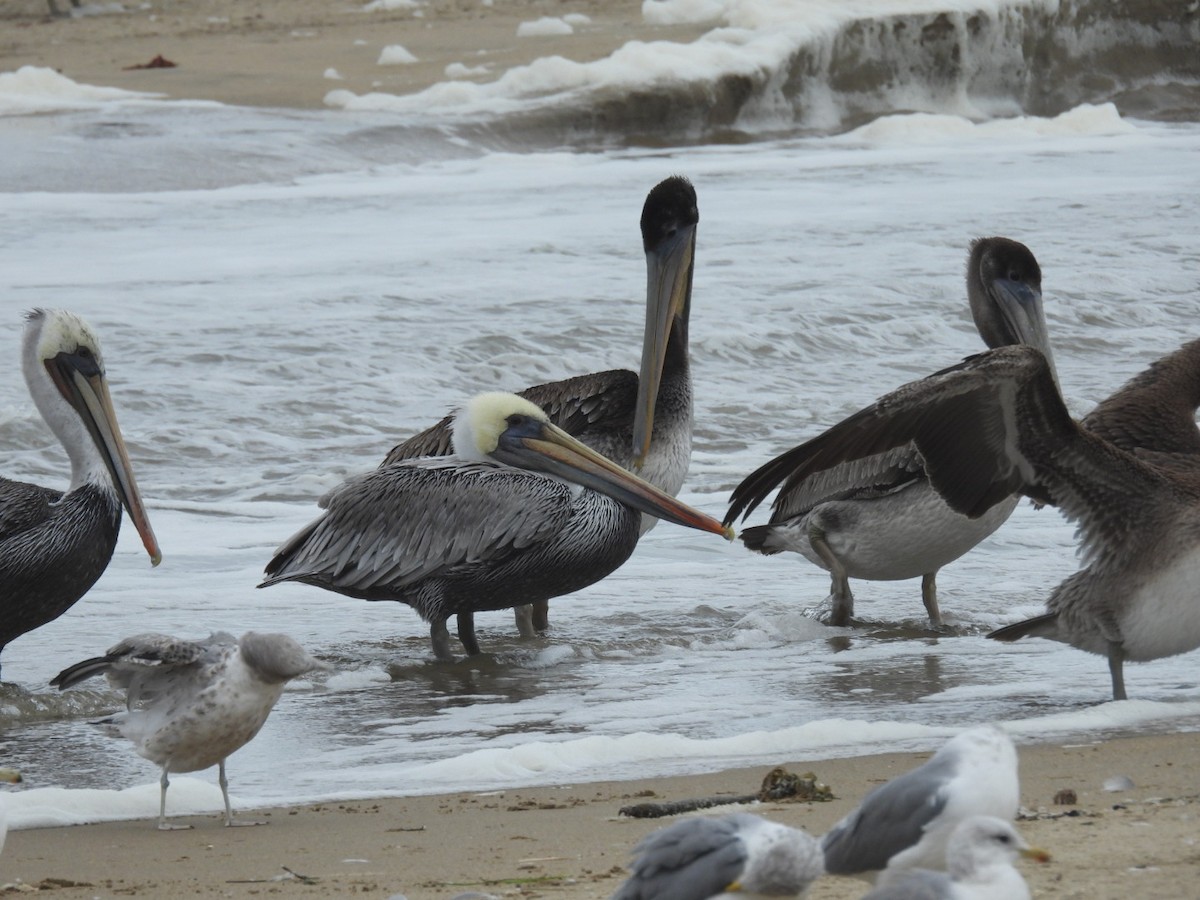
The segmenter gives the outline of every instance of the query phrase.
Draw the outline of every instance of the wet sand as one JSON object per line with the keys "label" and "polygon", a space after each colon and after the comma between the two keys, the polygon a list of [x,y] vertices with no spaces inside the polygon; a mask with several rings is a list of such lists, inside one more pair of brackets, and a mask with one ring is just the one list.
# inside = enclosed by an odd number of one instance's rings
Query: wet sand
{"label": "wet sand", "polygon": [[[159,833],[151,820],[12,832],[0,861],[0,883],[38,886],[54,897],[310,896],[449,897],[472,889],[500,896],[602,898],[616,889],[633,843],[663,822],[618,817],[620,806],[649,797],[665,800],[755,791],[765,768],[677,778],[611,782],[469,794],[331,803],[241,814],[268,820],[266,827],[225,829],[217,816],[194,818],[195,830]],[[693,40],[701,27],[646,27],[635,0],[497,0],[493,8],[474,0],[434,0],[414,9],[365,14],[359,4],[320,0],[161,0],[133,12],[53,20],[43,0],[8,0],[0,10],[0,72],[28,65],[52,67],[78,82],[162,93],[168,97],[287,108],[321,108],[328,90],[411,92],[445,78],[446,65],[489,66],[488,78],[540,56],[559,54],[578,60],[600,58],[631,39]],[[1022,803],[1045,816],[1019,824],[1027,839],[1054,854],[1050,865],[1023,867],[1036,897],[1103,899],[1132,897],[1171,900],[1196,896],[1200,870],[1200,734],[1110,740],[1093,746],[1022,746]],[[838,796],[832,803],[767,803],[756,811],[819,834],[857,803],[869,788],[919,763],[927,754],[905,754],[830,761],[778,761],[794,772],[813,770]],[[519,22],[580,12],[592,20],[567,37],[516,37]],[[866,891],[862,881],[829,878],[812,890],[814,900],[854,899]],[[381,49],[399,43],[419,59],[411,65],[378,66]],[[1120,774],[1133,779],[1134,788],[1110,794],[1101,788],[1106,779]],[[1064,787],[1076,791],[1077,806],[1055,806],[1052,799]],[[128,69],[160,55],[176,64],[175,68]],[[236,792],[236,755],[229,769]],[[325,77],[334,68],[342,80]]]}
{"label": "wet sand", "polygon": [[[619,817],[620,807],[634,803],[754,793],[767,767],[694,776],[507,790],[503,792],[335,802],[287,809],[238,812],[241,817],[268,821],[263,827],[224,828],[219,815],[174,819],[196,825],[192,831],[158,832],[152,820],[12,832],[0,861],[0,880],[40,887],[56,898],[214,896],[244,898],[266,895],[449,898],[471,890],[502,896],[604,899],[619,885],[630,847],[643,835],[668,821]],[[1195,896],[1200,874],[1200,734],[1112,739],[1093,744],[1023,746],[1019,749],[1023,806],[1038,817],[1018,822],[1026,839],[1054,855],[1049,864],[1021,863],[1036,898],[1180,900]],[[778,761],[794,773],[813,771],[837,796],[831,803],[783,802],[756,805],[756,813],[819,834],[850,810],[869,788],[922,762],[929,754],[904,753],[826,761]],[[865,882],[828,876],[812,889],[811,900],[849,900],[865,893]],[[1132,789],[1104,791],[1104,781],[1119,775],[1133,780]],[[1055,805],[1055,795],[1066,789],[1075,791],[1075,804]],[[230,778],[236,781],[236,755],[230,762]]]}

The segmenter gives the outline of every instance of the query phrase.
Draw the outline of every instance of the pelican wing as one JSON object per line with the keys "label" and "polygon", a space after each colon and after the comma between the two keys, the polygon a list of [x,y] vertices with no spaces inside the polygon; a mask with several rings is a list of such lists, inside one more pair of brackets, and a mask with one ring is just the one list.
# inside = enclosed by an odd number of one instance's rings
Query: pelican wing
{"label": "pelican wing", "polygon": [[1200,403],[1200,340],[1187,343],[1173,353],[1156,361],[1101,403],[1080,422],[1083,428],[1113,444],[1152,462],[1157,454],[1175,454],[1175,460],[1164,458],[1162,463],[1169,468],[1182,461],[1178,457],[1193,456],[1193,467],[1200,458],[1200,431],[1196,426],[1196,410]]}
{"label": "pelican wing", "polygon": [[[924,477],[924,463],[914,444],[907,444],[902,447],[834,466],[829,469],[813,473],[803,478],[787,475],[783,467],[776,467],[770,475],[759,477],[754,472],[735,490],[734,503],[736,508],[746,507],[744,515],[748,515],[772,490],[780,478],[784,483],[772,505],[771,523],[775,523],[803,515],[821,503],[840,500],[873,498],[894,492]],[[731,509],[730,518],[738,513]]]}
{"label": "pelican wing", "polygon": [[0,478],[0,541],[25,531],[48,519],[51,513],[51,505],[59,501],[62,496],[61,492],[31,484]]}
{"label": "pelican wing", "polygon": [[286,542],[267,566],[264,586],[286,580],[311,580],[347,592],[380,596],[403,589],[427,577],[452,569],[501,557],[549,538],[560,530],[571,515],[573,489],[562,482],[508,466],[467,462],[453,456],[392,464],[347,481],[321,501],[328,512]]}
{"label": "pelican wing", "polygon": [[[632,429],[632,410],[636,402],[638,379],[636,374],[627,370],[610,370],[603,372],[583,375],[533,386],[518,394],[541,407],[555,425],[580,440],[590,428],[621,426]],[[452,453],[453,413],[429,428],[393,447],[381,465],[386,466],[405,460],[431,456],[444,456]]]}
{"label": "pelican wing", "polygon": [[930,482],[952,508],[975,518],[1005,497],[1018,492],[1055,505],[1082,528],[1085,552],[1117,547],[1138,536],[1142,502],[1167,503],[1183,497],[1188,486],[1079,427],[1069,416],[1044,355],[1035,348],[1015,345],[972,356],[959,365],[900,388],[784,456],[792,478],[798,481],[827,468],[895,450],[913,442],[923,458]]}

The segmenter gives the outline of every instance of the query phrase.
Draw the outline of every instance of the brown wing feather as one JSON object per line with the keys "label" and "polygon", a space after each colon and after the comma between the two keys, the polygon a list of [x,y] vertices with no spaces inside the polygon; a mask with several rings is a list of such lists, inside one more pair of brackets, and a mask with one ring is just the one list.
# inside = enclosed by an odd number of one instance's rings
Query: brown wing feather
{"label": "brown wing feather", "polygon": [[[553,424],[575,437],[579,438],[593,427],[611,428],[615,426],[632,429],[632,411],[637,397],[638,376],[629,370],[609,370],[602,372],[582,375],[530,387],[520,392],[520,396],[536,404],[546,412]],[[428,456],[444,456],[453,452],[451,439],[454,415],[450,414],[429,428],[395,446],[384,459],[382,466],[409,459]]]}

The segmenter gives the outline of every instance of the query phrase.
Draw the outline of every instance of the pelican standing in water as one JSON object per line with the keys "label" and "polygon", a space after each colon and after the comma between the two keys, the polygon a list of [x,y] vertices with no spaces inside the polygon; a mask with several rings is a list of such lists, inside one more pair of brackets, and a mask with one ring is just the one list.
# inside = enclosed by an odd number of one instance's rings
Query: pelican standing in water
{"label": "pelican standing in water", "polygon": [[434,653],[439,659],[454,660],[446,623],[450,616],[473,611],[510,608],[569,593],[600,580],[625,562],[637,543],[642,513],[730,538],[733,531],[640,479],[554,426],[540,406],[513,394],[487,393],[474,398],[454,419],[454,455],[401,461],[348,480],[321,500],[326,513],[283,544],[268,565],[262,587],[285,581],[301,581],[364,600],[395,600],[412,606],[430,625]]}
{"label": "pelican standing in water", "polygon": [[[749,475],[734,490],[725,522],[749,515],[782,480],[783,486],[773,503],[770,524],[745,528],[739,536],[748,548],[769,555],[790,549],[832,573],[830,625],[849,625],[855,604],[848,579],[895,580],[922,577],[922,598],[930,623],[937,628],[942,622],[936,591],[937,570],[969,551],[1006,521],[1020,499],[1015,495],[1003,499],[976,519],[954,512],[930,485],[920,453],[909,443],[875,457],[818,470],[805,465],[803,477],[797,471],[802,447],[783,454]],[[972,241],[967,267],[967,293],[976,329],[990,348],[1026,343],[1039,349],[1053,367],[1042,304],[1040,267],[1025,245],[999,236]]]}
{"label": "pelican standing in water", "polygon": [[83,320],[68,311],[37,309],[27,315],[22,352],[24,376],[38,410],[66,450],[71,464],[71,482],[66,492],[0,478],[0,588],[3,592],[3,614],[0,618],[0,651],[12,640],[61,616],[89,590],[106,568],[116,545],[124,505],[155,566],[162,556],[144,507],[111,401],[97,337]]}
{"label": "pelican standing in water", "polygon": [[1070,417],[1046,356],[1033,347],[1010,347],[989,351],[920,381],[903,386],[793,452],[798,478],[829,466],[879,454],[912,441],[922,455],[931,485],[957,512],[976,518],[1017,491],[1054,506],[1078,526],[1084,566],[1057,586],[1047,600],[1047,613],[997,630],[988,637],[1008,642],[1030,635],[1057,640],[1108,658],[1114,699],[1126,699],[1123,662],[1152,660],[1200,648],[1200,440],[1194,414],[1200,402],[1200,339],[1164,357],[1100,405],[1080,423]]}
{"label": "pelican standing in water", "polygon": [[[518,393],[543,409],[552,423],[589,447],[673,496],[681,489],[689,464],[693,430],[693,394],[688,351],[688,332],[698,212],[696,193],[688,179],[675,175],[657,184],[646,197],[640,224],[647,266],[646,319],[640,372],[614,369],[534,386]],[[452,416],[448,416],[434,426],[391,449],[383,466],[404,460],[451,453]],[[547,605],[544,601],[516,609],[518,630],[527,637],[548,627]],[[469,655],[479,654],[471,611],[457,614],[459,637]],[[643,534],[655,525],[656,518],[644,514],[640,530]]]}

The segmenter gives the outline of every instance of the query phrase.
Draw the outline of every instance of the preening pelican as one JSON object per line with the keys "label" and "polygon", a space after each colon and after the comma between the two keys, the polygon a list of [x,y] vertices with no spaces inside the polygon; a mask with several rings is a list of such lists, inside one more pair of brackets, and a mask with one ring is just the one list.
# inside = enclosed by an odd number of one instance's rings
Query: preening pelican
{"label": "preening pelican", "polygon": [[956,511],[976,518],[1017,491],[1058,507],[1079,529],[1084,566],[1053,589],[1044,615],[996,630],[988,637],[1008,641],[1031,635],[1058,640],[1108,658],[1114,699],[1126,698],[1122,663],[1160,658],[1200,648],[1200,441],[1194,413],[1200,402],[1200,341],[1194,341],[1153,364],[1077,424],[1069,415],[1046,356],[1033,347],[1009,347],[986,352],[944,371],[902,387],[794,451],[796,478],[832,465],[881,454],[912,440],[921,454],[931,485]]}
{"label": "preening pelican", "polygon": [[460,612],[509,608],[572,592],[608,576],[629,557],[637,543],[641,513],[731,538],[732,531],[621,468],[552,424],[542,408],[514,394],[490,393],[476,397],[455,417],[453,439],[456,455],[401,461],[348,480],[321,500],[326,513],[283,544],[267,567],[263,586],[296,580],[365,600],[393,600],[409,604],[430,624],[434,652],[439,659],[453,660],[446,621]]}
{"label": "preening pelican", "polygon": [[0,618],[0,651],[12,640],[59,617],[89,590],[106,568],[116,545],[124,505],[155,566],[162,557],[139,492],[109,394],[97,336],[81,318],[66,311],[37,309],[27,315],[22,352],[24,377],[38,410],[66,450],[71,463],[71,481],[67,492],[0,478],[0,585],[3,591],[4,613]]}
{"label": "preening pelican", "polygon": [[[641,366],[638,373],[622,369],[605,371],[529,387],[518,394],[544,409],[551,422],[588,446],[673,496],[680,490],[689,465],[693,430],[693,397],[688,348],[688,332],[698,212],[696,193],[688,179],[674,175],[655,186],[645,200],[640,224],[647,268],[646,317]],[[452,416],[448,416],[434,426],[391,449],[383,466],[404,460],[451,453]],[[548,627],[546,603],[518,609],[517,624],[523,635],[529,636]],[[470,655],[479,653],[471,611],[457,614],[459,638]],[[648,531],[658,520],[643,515],[641,533]]]}
{"label": "preening pelican", "polygon": [[[1004,499],[977,518],[969,518],[952,510],[930,485],[919,452],[909,443],[880,456],[816,470],[805,464],[803,478],[796,469],[804,459],[803,446],[783,454],[746,477],[734,490],[725,522],[749,515],[782,480],[783,486],[773,503],[770,524],[746,528],[739,535],[748,548],[768,555],[792,550],[832,573],[830,625],[849,625],[855,603],[848,579],[899,580],[922,576],[922,599],[932,626],[942,625],[935,584],[938,570],[970,550],[1005,522],[1019,501],[1016,495]],[[1039,349],[1053,366],[1042,305],[1041,272],[1035,257],[1023,244],[1000,236],[973,241],[967,263],[967,292],[976,329],[990,348],[1026,343]]]}

